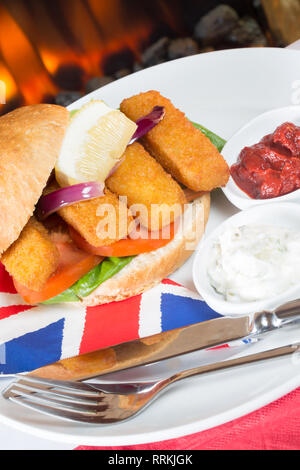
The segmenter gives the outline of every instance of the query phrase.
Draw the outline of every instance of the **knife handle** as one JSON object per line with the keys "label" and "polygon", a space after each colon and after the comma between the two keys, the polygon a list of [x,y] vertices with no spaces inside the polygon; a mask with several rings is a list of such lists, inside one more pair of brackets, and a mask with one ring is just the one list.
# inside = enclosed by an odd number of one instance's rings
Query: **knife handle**
{"label": "knife handle", "polygon": [[293,320],[299,318],[300,320],[300,299],[296,299],[296,300],[291,301],[277,308],[274,312],[279,319],[282,320]]}
{"label": "knife handle", "polygon": [[176,382],[185,378],[206,373],[214,371],[227,369],[233,367],[268,359],[284,356],[298,352],[300,347],[300,343],[296,343],[298,344],[294,344],[266,351],[227,361],[223,361],[183,371],[173,375],[169,380],[169,384],[170,383]]}
{"label": "knife handle", "polygon": [[251,335],[249,336],[258,337],[275,329],[277,329],[289,324],[295,323],[300,321],[300,299],[297,299],[284,304],[272,311],[263,311],[255,314],[252,320],[250,327]]}

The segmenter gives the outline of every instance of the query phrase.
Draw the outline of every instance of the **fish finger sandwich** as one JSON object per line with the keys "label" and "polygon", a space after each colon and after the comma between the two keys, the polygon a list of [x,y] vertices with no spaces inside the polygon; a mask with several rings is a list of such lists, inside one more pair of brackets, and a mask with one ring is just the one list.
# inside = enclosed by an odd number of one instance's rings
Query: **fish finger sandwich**
{"label": "fish finger sandwich", "polygon": [[[96,100],[71,113],[63,107],[43,104],[20,108],[0,118],[0,251],[1,261],[13,279],[17,292],[30,304],[75,302],[91,306],[125,299],[141,293],[155,285],[182,265],[196,247],[204,232],[210,209],[210,190],[227,183],[229,171],[222,157],[212,143],[164,98],[157,92],[149,92],[123,101],[120,111],[109,108],[103,101]],[[169,124],[182,142],[181,147],[172,141]],[[191,157],[187,155],[189,144],[184,142],[191,142]]]}

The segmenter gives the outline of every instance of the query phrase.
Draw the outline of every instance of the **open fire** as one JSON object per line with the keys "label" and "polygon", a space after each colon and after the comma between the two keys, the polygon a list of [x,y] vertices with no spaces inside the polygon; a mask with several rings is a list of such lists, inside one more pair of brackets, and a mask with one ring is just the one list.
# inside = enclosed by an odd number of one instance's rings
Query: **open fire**
{"label": "open fire", "polygon": [[[7,104],[24,103],[29,104],[51,100],[60,89],[80,89],[89,78],[103,75],[106,58],[121,51],[132,57],[132,61],[138,60],[142,45],[148,38],[153,28],[153,18],[147,17],[147,9],[137,8],[137,2],[124,2],[120,0],[77,0],[73,1],[57,0],[52,1],[34,0],[0,0],[0,80],[5,83]],[[168,12],[166,5],[161,10],[167,20]]]}
{"label": "open fire", "polygon": [[[252,5],[258,5],[259,1],[247,0],[241,2],[237,0],[226,1],[209,0],[202,2],[195,0],[153,0],[146,2],[138,0],[0,0],[0,115],[19,105],[43,102],[57,102],[57,96],[61,91],[74,92],[78,95],[92,90],[87,84],[96,77],[94,89],[100,86],[100,78],[110,81],[138,69],[168,60],[210,50],[231,47],[278,45],[272,40],[266,18],[261,15],[265,0],[260,2],[260,11]],[[276,12],[282,21],[282,9],[277,9],[280,2],[269,0],[267,16],[273,18]],[[213,30],[214,24],[228,32],[216,43]],[[211,43],[202,37],[208,26],[208,36],[213,38]],[[208,12],[210,16],[209,20],[201,21]],[[275,5],[274,9],[270,8],[271,3]],[[6,103],[3,107],[4,96]],[[57,104],[69,104],[65,102]]]}

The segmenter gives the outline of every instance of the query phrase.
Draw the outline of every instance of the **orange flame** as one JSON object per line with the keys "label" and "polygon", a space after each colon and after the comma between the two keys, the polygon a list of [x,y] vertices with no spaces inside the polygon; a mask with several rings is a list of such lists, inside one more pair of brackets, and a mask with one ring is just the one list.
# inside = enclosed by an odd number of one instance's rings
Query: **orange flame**
{"label": "orange flame", "polygon": [[108,8],[106,2],[99,2],[99,0],[87,0],[89,6],[92,13],[98,24],[103,37],[104,47],[102,51],[102,57],[108,56],[108,55],[119,51],[126,47],[132,50],[138,61],[140,54],[140,45],[142,41],[147,39],[149,36],[153,27],[153,22],[148,18],[133,17],[129,23],[125,22],[124,15],[122,14],[126,6],[122,0],[110,0]]}
{"label": "orange flame", "polygon": [[[9,72],[5,66],[5,65],[0,62],[0,79],[3,84],[5,84],[1,86],[2,95],[4,93],[5,98],[6,102],[10,101],[17,93],[17,87],[15,82],[12,76]],[[0,103],[3,104],[5,103]]]}
{"label": "orange flame", "polygon": [[55,20],[49,14],[46,2],[38,0],[30,3],[30,10],[27,9],[25,3],[19,0],[14,0],[14,2],[6,2],[6,6],[10,13],[19,25],[26,36],[35,47],[45,67],[51,75],[55,74],[58,67],[62,62],[79,63],[79,59],[75,52],[67,43],[63,35],[58,29],[55,24]]}
{"label": "orange flame", "polygon": [[0,49],[2,52],[2,56],[5,62],[18,84],[19,88],[28,104],[41,102],[45,95],[53,94],[57,91],[46,71],[36,51],[18,25],[5,8],[0,6]]}

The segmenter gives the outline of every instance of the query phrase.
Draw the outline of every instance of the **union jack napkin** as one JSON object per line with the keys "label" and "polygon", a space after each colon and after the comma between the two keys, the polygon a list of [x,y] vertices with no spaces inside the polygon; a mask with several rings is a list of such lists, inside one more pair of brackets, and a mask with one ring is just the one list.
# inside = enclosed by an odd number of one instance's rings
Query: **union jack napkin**
{"label": "union jack napkin", "polygon": [[194,292],[170,280],[166,279],[159,285],[145,293],[121,302],[115,302],[95,307],[87,307],[65,304],[28,306],[16,292],[11,278],[0,263],[0,374],[11,374],[31,371],[60,360],[94,351],[136,339],[145,337],[219,317],[220,315],[214,311]]}

